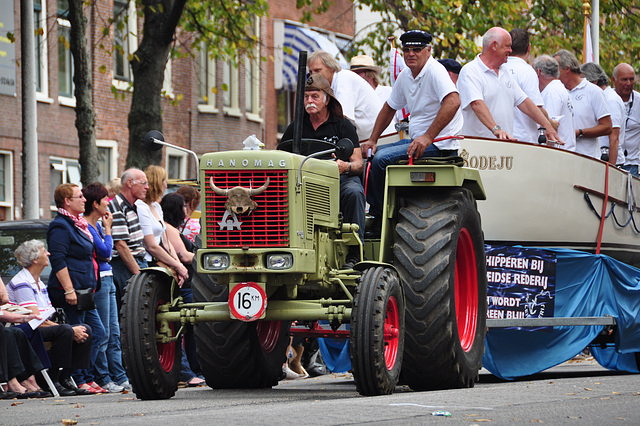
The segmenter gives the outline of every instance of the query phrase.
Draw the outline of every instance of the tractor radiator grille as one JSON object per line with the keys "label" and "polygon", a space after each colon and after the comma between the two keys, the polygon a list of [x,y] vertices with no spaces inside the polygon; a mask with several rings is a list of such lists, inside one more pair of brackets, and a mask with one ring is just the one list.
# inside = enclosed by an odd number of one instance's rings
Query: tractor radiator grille
{"label": "tractor radiator grille", "polygon": [[329,187],[321,185],[311,182],[307,182],[305,186],[306,194],[306,229],[307,235],[313,235],[314,225],[316,215],[324,215],[327,221],[330,216],[330,196]]}
{"label": "tractor radiator grille", "polygon": [[[222,247],[289,247],[289,234],[288,225],[289,219],[287,181],[287,171],[253,170],[238,171],[234,170],[209,170],[205,171],[206,185],[203,206],[207,236],[207,248]],[[237,222],[230,213],[225,219],[225,203],[228,197],[216,195],[209,183],[211,177],[218,188],[224,189],[239,186],[246,188],[258,188],[263,185],[268,177],[270,181],[268,188],[261,194],[251,197],[259,206],[251,215],[237,215]]]}

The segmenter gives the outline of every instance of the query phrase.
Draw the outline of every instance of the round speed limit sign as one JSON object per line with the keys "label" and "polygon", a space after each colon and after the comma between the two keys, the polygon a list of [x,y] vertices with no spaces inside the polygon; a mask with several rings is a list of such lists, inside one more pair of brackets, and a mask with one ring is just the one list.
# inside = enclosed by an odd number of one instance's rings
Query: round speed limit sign
{"label": "round speed limit sign", "polygon": [[253,321],[258,319],[263,315],[266,308],[267,302],[266,294],[263,288],[254,282],[245,282],[234,286],[230,292],[229,297],[229,306],[231,314],[236,318],[245,321]]}

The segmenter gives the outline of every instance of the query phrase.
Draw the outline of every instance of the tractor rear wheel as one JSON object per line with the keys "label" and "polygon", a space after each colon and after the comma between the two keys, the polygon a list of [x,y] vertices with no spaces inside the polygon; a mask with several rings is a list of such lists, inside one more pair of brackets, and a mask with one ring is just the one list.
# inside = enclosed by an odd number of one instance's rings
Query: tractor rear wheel
{"label": "tractor rear wheel", "polygon": [[[276,385],[282,376],[282,366],[286,359],[286,351],[289,341],[289,321],[266,321],[244,322],[233,320],[221,322],[200,322],[195,325],[196,347],[201,369],[208,386],[221,389],[240,388],[268,388]],[[214,274],[193,274],[192,287],[195,302],[216,301],[228,301],[228,287],[217,285]]]}
{"label": "tractor rear wheel", "polygon": [[427,195],[405,198],[399,212],[394,249],[395,264],[399,271],[406,297],[406,324],[405,347],[401,381],[415,390],[473,387],[478,376],[484,350],[484,338],[486,333],[487,285],[484,243],[479,214],[472,193],[463,187],[432,192]]}
{"label": "tractor rear wheel", "polygon": [[363,395],[378,395],[391,394],[395,388],[400,376],[404,342],[404,298],[397,273],[391,268],[376,267],[367,269],[361,277],[354,300],[350,331],[350,348],[352,369],[357,390]]}
{"label": "tractor rear wheel", "polygon": [[[155,320],[158,307],[171,302],[170,288],[173,278],[156,272],[142,271],[131,279],[128,284],[124,295],[121,316],[122,359],[134,392],[139,399],[146,400],[155,400],[171,398],[177,390],[181,365],[181,347],[178,341],[167,343],[159,343],[156,339],[156,333],[160,328],[161,324]],[[179,324],[170,323],[169,326],[173,333],[178,332]]]}

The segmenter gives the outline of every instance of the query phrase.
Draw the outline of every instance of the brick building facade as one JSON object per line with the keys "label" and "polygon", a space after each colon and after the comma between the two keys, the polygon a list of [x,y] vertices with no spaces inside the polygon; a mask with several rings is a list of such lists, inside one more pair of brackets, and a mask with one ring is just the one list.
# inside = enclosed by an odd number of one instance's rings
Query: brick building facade
{"label": "brick building facade", "polygon": [[[274,84],[274,22],[281,19],[297,24],[302,14],[295,6],[295,0],[269,0],[269,15],[255,24],[260,36],[260,53],[267,61],[245,61],[235,68],[224,61],[210,61],[203,55],[171,60],[165,76],[163,107],[163,131],[166,141],[194,151],[199,155],[207,152],[242,148],[241,142],[253,133],[270,148],[276,147],[279,121],[290,120],[290,111],[282,111],[282,103],[277,100],[294,95],[278,93]],[[36,27],[44,30],[37,40],[37,128],[38,140],[40,217],[51,217],[53,210],[52,193],[57,185],[64,182],[79,183],[79,152],[70,69],[71,57],[63,42],[69,25],[64,16],[64,0],[34,0]],[[91,49],[94,106],[96,114],[96,139],[100,154],[100,180],[105,183],[121,174],[125,166],[129,138],[127,122],[131,96],[129,84],[131,77],[126,61],[127,53],[136,51],[137,39],[129,34],[140,34],[143,23],[127,1],[113,0],[98,0],[86,9],[88,24],[87,42]],[[22,162],[21,99],[20,0],[4,0],[9,6],[13,3],[13,20],[16,42],[9,45],[0,43],[0,49],[15,49],[15,94],[0,94],[0,217],[0,221],[22,218]],[[353,4],[350,0],[336,0],[330,10],[308,25],[341,34],[343,39],[353,36],[354,21]],[[165,148],[162,162],[172,177],[188,178],[196,175],[193,162],[185,153]],[[102,23],[122,9],[131,16],[123,31],[113,30],[106,38],[102,34]],[[109,51],[114,36],[124,40],[125,51],[119,54]],[[224,85],[230,90],[220,90]]]}

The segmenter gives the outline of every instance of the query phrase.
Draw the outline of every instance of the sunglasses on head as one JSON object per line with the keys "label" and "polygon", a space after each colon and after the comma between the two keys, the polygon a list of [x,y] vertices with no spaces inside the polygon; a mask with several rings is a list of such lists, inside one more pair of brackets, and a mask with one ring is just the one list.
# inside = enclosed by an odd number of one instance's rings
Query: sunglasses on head
{"label": "sunglasses on head", "polygon": [[402,49],[403,53],[407,53],[411,52],[418,53],[422,51],[426,46],[422,46],[420,47],[403,47]]}

